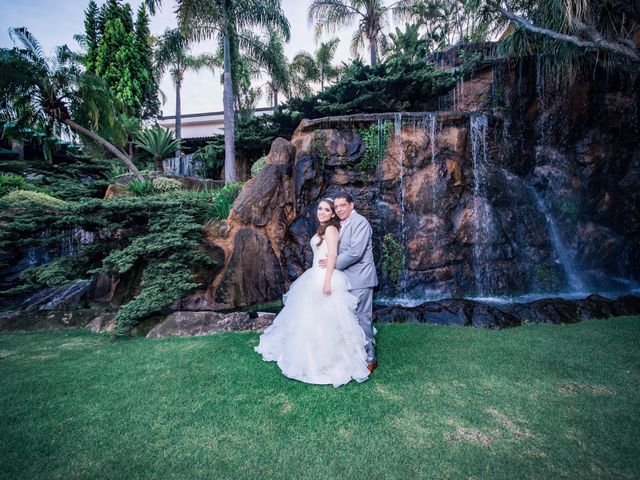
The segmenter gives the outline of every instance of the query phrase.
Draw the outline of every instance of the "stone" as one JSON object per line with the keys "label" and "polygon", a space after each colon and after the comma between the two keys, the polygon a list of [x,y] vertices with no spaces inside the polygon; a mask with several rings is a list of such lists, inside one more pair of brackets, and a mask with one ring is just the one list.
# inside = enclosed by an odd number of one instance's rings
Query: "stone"
{"label": "stone", "polygon": [[253,324],[252,329],[259,333],[263,333],[266,328],[270,326],[273,322],[276,316],[275,314],[267,313],[259,316],[253,320]]}
{"label": "stone", "polygon": [[279,262],[273,251],[269,238],[264,235],[260,235],[252,229],[242,229],[235,236],[234,248],[223,276],[216,290],[215,301],[219,303],[239,306],[243,306],[260,303],[266,300],[271,300],[280,296],[283,289],[284,280]]}
{"label": "stone", "polygon": [[221,332],[231,331],[248,330],[252,328],[252,322],[248,313],[242,312],[234,312],[225,314],[217,312],[203,311],[205,312],[175,312],[166,317],[163,321],[154,327],[146,336],[148,338],[159,338],[171,336],[198,336]]}
{"label": "stone", "polygon": [[95,333],[103,333],[105,332],[110,333],[114,331],[117,325],[115,320],[116,312],[103,312],[95,317],[85,328]]}

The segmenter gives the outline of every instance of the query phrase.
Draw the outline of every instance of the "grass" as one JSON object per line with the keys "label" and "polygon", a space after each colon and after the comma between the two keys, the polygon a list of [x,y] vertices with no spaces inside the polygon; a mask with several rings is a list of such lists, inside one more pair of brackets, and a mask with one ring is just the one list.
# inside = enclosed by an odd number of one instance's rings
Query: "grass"
{"label": "grass", "polygon": [[624,317],[569,325],[530,325],[498,331],[425,325],[378,325],[378,368],[367,382],[339,387],[306,385],[283,377],[275,364],[263,362],[253,349],[258,337],[256,333],[228,333],[196,338],[133,339],[110,342],[109,337],[76,330],[1,334],[0,344],[0,478],[227,479],[280,479],[555,478],[639,478],[640,468],[640,317]]}

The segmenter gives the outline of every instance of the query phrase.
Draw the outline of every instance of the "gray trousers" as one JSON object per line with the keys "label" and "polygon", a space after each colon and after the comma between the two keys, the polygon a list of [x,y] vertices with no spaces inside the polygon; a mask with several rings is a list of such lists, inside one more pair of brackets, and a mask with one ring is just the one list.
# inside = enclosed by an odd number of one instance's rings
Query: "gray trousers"
{"label": "gray trousers", "polygon": [[375,351],[375,341],[374,332],[372,324],[372,308],[373,288],[366,288],[362,289],[354,289],[349,291],[358,298],[358,303],[356,311],[356,315],[359,323],[364,332],[368,342],[365,347],[367,354],[367,360],[369,364],[376,358]]}

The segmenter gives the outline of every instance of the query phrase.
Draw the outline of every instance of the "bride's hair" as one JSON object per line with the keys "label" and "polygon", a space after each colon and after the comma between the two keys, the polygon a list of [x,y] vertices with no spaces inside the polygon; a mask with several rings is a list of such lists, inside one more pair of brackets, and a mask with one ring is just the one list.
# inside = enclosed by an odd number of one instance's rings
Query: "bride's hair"
{"label": "bride's hair", "polygon": [[337,216],[335,211],[333,199],[327,198],[322,198],[319,203],[319,204],[323,202],[328,204],[334,216],[327,222],[319,222],[319,224],[316,232],[319,237],[319,241],[317,244],[318,247],[322,244],[327,227],[334,225],[339,231],[340,225],[340,220]]}

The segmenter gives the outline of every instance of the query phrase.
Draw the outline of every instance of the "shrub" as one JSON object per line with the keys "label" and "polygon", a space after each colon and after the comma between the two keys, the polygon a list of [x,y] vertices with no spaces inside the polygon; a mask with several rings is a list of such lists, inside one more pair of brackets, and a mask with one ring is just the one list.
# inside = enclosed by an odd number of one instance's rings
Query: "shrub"
{"label": "shrub", "polygon": [[254,163],[251,168],[251,177],[254,178],[259,174],[262,169],[263,169],[266,162],[267,156],[262,156],[255,162]]}
{"label": "shrub", "polygon": [[146,179],[142,180],[134,179],[125,185],[126,190],[132,193],[137,196],[145,196],[150,195],[154,193],[153,185],[150,181]]}
{"label": "shrub", "polygon": [[26,202],[34,202],[54,207],[60,207],[66,205],[65,201],[40,192],[25,190],[14,190],[1,198],[6,201],[11,203]]}
{"label": "shrub", "polygon": [[26,186],[26,182],[25,178],[19,175],[10,174],[6,173],[0,173],[0,196],[4,196],[12,191],[20,189],[24,190]]}
{"label": "shrub", "polygon": [[229,183],[214,192],[211,204],[208,210],[210,220],[219,220],[227,218],[231,210],[233,204],[244,184],[238,181],[237,183]]}
{"label": "shrub", "polygon": [[168,178],[161,177],[159,178],[155,178],[152,182],[152,186],[154,190],[161,192],[166,192],[170,191],[179,190],[183,188],[182,184],[179,180]]}
{"label": "shrub", "polygon": [[377,166],[385,156],[388,143],[391,133],[392,125],[388,121],[383,124],[371,124],[369,127],[359,130],[364,146],[364,153],[361,161],[355,166],[363,173],[369,169]]}
{"label": "shrub", "polygon": [[124,334],[146,317],[160,311],[182,296],[191,289],[200,285],[192,281],[193,277],[190,266],[213,265],[213,260],[205,254],[197,250],[203,227],[193,214],[184,212],[176,213],[173,209],[157,211],[149,221],[147,233],[134,239],[128,246],[121,250],[114,251],[104,259],[102,270],[113,269],[120,273],[128,272],[137,264],[144,264],[144,270],[139,293],[136,297],[121,307],[116,316],[117,328],[116,333],[120,335]]}
{"label": "shrub", "polygon": [[399,242],[396,241],[391,234],[386,234],[383,238],[383,257],[382,268],[383,272],[387,274],[391,280],[397,284],[402,277],[405,266],[405,261],[403,249]]}

